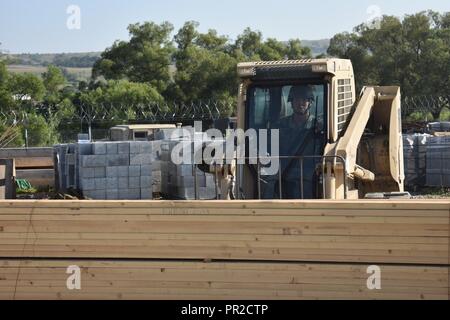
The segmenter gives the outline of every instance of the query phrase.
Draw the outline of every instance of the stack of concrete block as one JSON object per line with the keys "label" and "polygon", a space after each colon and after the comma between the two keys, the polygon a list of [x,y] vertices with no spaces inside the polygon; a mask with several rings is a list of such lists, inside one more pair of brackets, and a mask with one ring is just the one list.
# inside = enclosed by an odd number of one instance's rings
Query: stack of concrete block
{"label": "stack of concrete block", "polygon": [[92,144],[92,154],[88,155],[81,155],[80,172],[80,188],[85,196],[94,199],[126,199],[130,200],[147,199],[152,199],[152,170],[151,166],[153,158],[151,142],[98,142]]}
{"label": "stack of concrete block", "polygon": [[404,135],[403,138],[404,167],[405,175],[405,184],[408,186],[413,186],[418,187],[425,186],[426,182],[426,168],[427,146],[427,141],[432,137],[427,134],[415,134],[413,135]]}
{"label": "stack of concrete block", "polygon": [[[147,141],[143,142],[133,142],[108,142],[80,143],[60,146],[55,146],[55,152],[64,154],[65,169],[60,174],[65,181],[67,186],[72,186],[82,192],[84,196],[92,199],[125,200],[152,199],[153,170],[152,165],[154,162],[155,156],[153,152],[153,146],[154,142]],[[68,158],[68,150],[72,152]],[[69,165],[73,167],[69,169]]]}
{"label": "stack of concrete block", "polygon": [[[216,188],[215,179],[213,174],[203,172],[196,165],[192,164],[195,154],[202,151],[202,145],[197,146],[197,150],[194,150],[194,140],[165,140],[161,142],[161,177],[162,175],[161,193],[167,197],[172,199],[193,200],[193,199],[210,200],[216,198]],[[185,159],[190,158],[190,163],[186,164],[174,164],[172,157],[172,150],[180,143],[184,143],[188,146],[186,150],[190,150],[188,155]],[[180,156],[184,156],[181,152]]]}
{"label": "stack of concrete block", "polygon": [[428,141],[427,149],[426,174],[426,186],[445,187],[450,187],[450,137],[446,136],[444,137],[431,137]]}

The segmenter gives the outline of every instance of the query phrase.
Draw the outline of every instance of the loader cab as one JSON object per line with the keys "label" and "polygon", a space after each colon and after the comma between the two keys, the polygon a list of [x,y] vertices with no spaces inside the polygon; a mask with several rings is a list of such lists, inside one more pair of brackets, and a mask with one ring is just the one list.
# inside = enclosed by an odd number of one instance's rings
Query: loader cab
{"label": "loader cab", "polygon": [[[259,133],[268,131],[268,145],[262,154],[258,143],[258,154],[273,157],[271,161],[279,161],[279,172],[271,175],[261,175],[261,166],[247,163],[243,166],[238,166],[237,174],[239,175],[240,187],[246,199],[312,199],[321,198],[323,194],[320,169],[325,146],[338,138],[339,134],[344,128],[355,100],[353,71],[349,60],[335,59],[315,59],[290,61],[242,63],[238,65],[238,71],[241,81],[238,104],[238,127],[246,131],[254,129]],[[272,139],[273,130],[277,130],[278,139]],[[298,96],[299,102],[294,101],[296,93]],[[247,156],[251,153],[246,145]]]}

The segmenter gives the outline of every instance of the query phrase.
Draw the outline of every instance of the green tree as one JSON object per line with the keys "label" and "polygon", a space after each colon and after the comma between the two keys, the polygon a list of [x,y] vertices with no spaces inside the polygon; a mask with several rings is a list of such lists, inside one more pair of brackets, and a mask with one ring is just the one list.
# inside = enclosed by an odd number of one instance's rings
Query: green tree
{"label": "green tree", "polygon": [[170,23],[166,22],[159,25],[152,22],[147,22],[143,24],[132,24],[127,28],[131,37],[129,41],[116,41],[111,47],[107,49],[101,54],[101,58],[94,64],[93,71],[93,79],[101,76],[112,80],[127,79],[133,82],[147,82],[155,88],[161,93],[166,89],[170,79],[169,67],[171,63],[171,56],[173,49],[170,37],[173,27]]}
{"label": "green tree", "polygon": [[287,44],[286,53],[287,58],[292,60],[293,59],[297,59],[308,58],[312,57],[312,53],[310,48],[308,47],[304,47],[301,45],[301,41],[298,39],[290,39]]}
{"label": "green tree", "polygon": [[[198,102],[198,100],[219,100],[225,102],[231,103],[234,99],[237,87],[236,58],[229,53],[230,48],[226,37],[218,35],[215,30],[210,30],[204,34],[197,31],[198,22],[189,21],[179,30],[174,39],[178,49],[174,55],[176,63],[176,72],[174,76],[174,83],[172,84],[168,93],[170,100],[180,102]],[[220,110],[225,113],[230,112],[230,110]]]}
{"label": "green tree", "polygon": [[30,146],[37,147],[50,146],[58,142],[58,133],[56,129],[56,124],[48,119],[45,118],[41,115],[34,113],[29,113],[28,116],[26,125],[28,132],[28,145]]}
{"label": "green tree", "polygon": [[102,101],[111,105],[120,106],[154,103],[158,103],[162,104],[165,100],[163,98],[154,87],[147,83],[140,83],[130,82],[126,80],[109,80],[103,91]]}
{"label": "green tree", "polygon": [[[430,11],[405,16],[402,20],[392,16],[385,16],[381,19],[379,28],[373,28],[364,24],[357,26],[352,33],[343,33],[335,35],[331,40],[328,55],[351,59],[353,63],[358,86],[360,88],[365,85],[400,85],[403,96],[432,95],[447,95],[450,90],[450,13],[442,14]],[[442,110],[447,105],[443,104],[431,111],[435,119],[438,119]]]}
{"label": "green tree", "polygon": [[291,39],[287,42],[283,42],[273,38],[269,38],[264,41],[262,33],[259,31],[254,31],[249,28],[246,28],[241,35],[238,36],[234,44],[234,53],[240,61],[274,60],[296,59],[309,58],[312,56],[310,48],[302,47],[300,39]]}
{"label": "green tree", "polygon": [[47,71],[42,74],[43,82],[48,94],[55,94],[61,89],[62,89],[66,81],[66,80],[61,69],[53,65],[49,65],[47,69]]}
{"label": "green tree", "polygon": [[12,95],[9,89],[8,80],[9,82],[9,75],[4,62],[0,60],[0,110],[1,110],[5,111],[10,109],[14,103]]}
{"label": "green tree", "polygon": [[19,101],[28,97],[34,101],[40,101],[43,97],[45,93],[45,87],[42,80],[38,76],[28,73],[23,74],[10,74],[8,88],[12,95],[14,95]]}

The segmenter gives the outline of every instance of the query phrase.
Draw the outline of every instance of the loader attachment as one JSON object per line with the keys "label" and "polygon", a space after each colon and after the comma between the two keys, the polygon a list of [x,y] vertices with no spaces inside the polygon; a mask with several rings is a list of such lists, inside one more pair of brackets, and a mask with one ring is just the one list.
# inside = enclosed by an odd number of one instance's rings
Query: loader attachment
{"label": "loader attachment", "polygon": [[326,146],[325,155],[336,155],[345,158],[346,175],[340,174],[344,169],[342,165],[334,162],[326,162],[324,181],[325,185],[325,198],[334,199],[342,199],[345,193],[343,177],[346,176],[348,189],[347,193],[349,198],[363,198],[365,194],[373,192],[390,192],[403,191],[404,172],[403,167],[403,151],[401,131],[400,98],[400,88],[393,86],[387,87],[368,87],[364,88],[346,128],[336,142]]}

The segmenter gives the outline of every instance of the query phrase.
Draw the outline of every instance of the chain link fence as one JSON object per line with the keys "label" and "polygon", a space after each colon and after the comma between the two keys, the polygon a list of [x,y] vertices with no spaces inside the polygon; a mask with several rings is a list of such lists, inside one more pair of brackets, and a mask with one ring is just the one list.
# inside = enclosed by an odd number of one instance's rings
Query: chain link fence
{"label": "chain link fence", "polygon": [[426,115],[430,114],[434,117],[428,121],[438,120],[441,113],[445,108],[450,109],[450,95],[441,95],[437,96],[426,95],[405,97],[402,100],[402,116],[404,120],[414,113],[419,113],[426,116]]}

